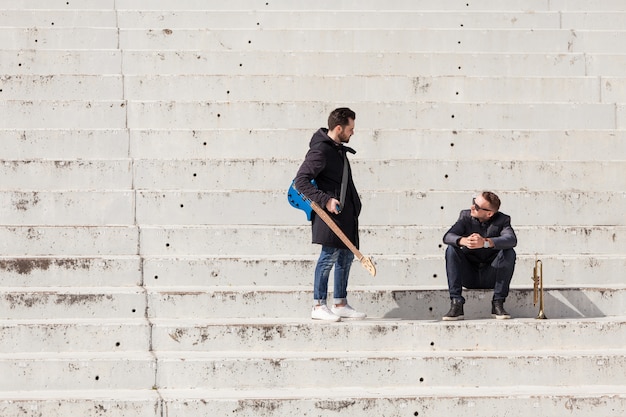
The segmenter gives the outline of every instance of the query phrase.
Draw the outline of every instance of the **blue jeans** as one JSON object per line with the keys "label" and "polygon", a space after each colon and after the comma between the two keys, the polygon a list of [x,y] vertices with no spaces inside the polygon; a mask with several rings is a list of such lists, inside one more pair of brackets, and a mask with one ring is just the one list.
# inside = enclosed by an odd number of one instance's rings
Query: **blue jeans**
{"label": "blue jeans", "polygon": [[500,300],[504,301],[508,295],[516,260],[516,254],[514,249],[508,249],[500,250],[491,262],[482,263],[472,257],[472,250],[468,249],[463,249],[452,246],[448,246],[445,255],[450,299],[460,299],[464,304],[465,300],[462,294],[462,288],[475,289],[494,289],[493,300]]}
{"label": "blue jeans", "polygon": [[328,282],[331,269],[335,266],[334,277],[334,289],[333,293],[334,299],[334,304],[343,304],[347,298],[347,288],[350,269],[355,255],[350,250],[326,246],[322,246],[321,253],[316,265],[314,281],[314,296],[315,304],[326,304],[328,289]]}

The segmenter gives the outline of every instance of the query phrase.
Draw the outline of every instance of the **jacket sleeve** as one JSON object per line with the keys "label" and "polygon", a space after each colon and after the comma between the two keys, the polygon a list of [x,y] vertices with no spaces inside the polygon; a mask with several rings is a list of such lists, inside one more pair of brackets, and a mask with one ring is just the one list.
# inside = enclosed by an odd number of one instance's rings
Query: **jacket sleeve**
{"label": "jacket sleeve", "polygon": [[299,169],[294,180],[296,189],[310,200],[314,201],[323,208],[331,197],[327,194],[311,184],[311,180],[315,179],[325,167],[327,158],[324,155],[320,149],[310,149],[307,153],[304,160]]}
{"label": "jacket sleeve", "polygon": [[466,220],[462,210],[455,224],[444,234],[443,241],[445,244],[454,246],[459,247],[458,242],[459,238],[464,237],[466,228],[465,228],[464,224]]}
{"label": "jacket sleeve", "polygon": [[494,249],[509,249],[515,247],[517,244],[517,238],[514,230],[511,224],[511,220],[509,216],[505,216],[504,220],[502,224],[499,236],[490,237],[494,244]]}

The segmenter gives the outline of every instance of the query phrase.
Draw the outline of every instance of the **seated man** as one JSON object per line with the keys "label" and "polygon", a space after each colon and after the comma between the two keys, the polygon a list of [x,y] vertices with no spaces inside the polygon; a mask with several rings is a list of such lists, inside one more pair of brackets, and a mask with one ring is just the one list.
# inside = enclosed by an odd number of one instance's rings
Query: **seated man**
{"label": "seated man", "polygon": [[516,259],[514,248],[517,243],[517,237],[511,225],[511,217],[499,211],[501,202],[497,195],[488,191],[484,191],[473,199],[469,210],[462,210],[457,221],[444,235],[443,242],[448,245],[445,255],[446,267],[451,305],[449,312],[444,316],[442,320],[460,320],[464,318],[462,288],[475,289],[494,289],[492,304],[492,315],[497,319],[509,319],[510,315],[505,311],[503,304],[508,294]]}

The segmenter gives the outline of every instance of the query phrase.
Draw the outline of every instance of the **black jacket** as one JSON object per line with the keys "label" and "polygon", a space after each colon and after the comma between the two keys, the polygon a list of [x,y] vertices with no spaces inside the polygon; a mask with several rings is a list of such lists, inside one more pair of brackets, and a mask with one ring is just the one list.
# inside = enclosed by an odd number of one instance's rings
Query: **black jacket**
{"label": "black jacket", "polygon": [[506,249],[511,249],[517,245],[517,238],[514,230],[511,225],[511,220],[510,216],[500,212],[495,213],[487,222],[482,223],[470,215],[471,211],[468,209],[461,211],[458,219],[454,225],[444,234],[443,243],[459,248],[458,241],[461,237],[466,237],[474,233],[478,233],[484,238],[490,238],[494,244],[494,248],[484,249],[473,249],[470,251],[474,257],[482,261],[486,261],[494,258],[499,250]]}
{"label": "black jacket", "polygon": [[[328,129],[321,128],[312,136],[305,159],[296,174],[295,183],[295,188],[324,209],[330,197],[340,200],[341,183],[343,174],[344,152],[355,153],[352,149],[334,142],[328,135]],[[348,163],[348,182],[345,199],[341,213],[337,215],[328,213],[355,246],[359,248],[358,229],[358,219],[361,209],[361,202],[352,178],[352,173]],[[340,239],[313,211],[312,222],[312,243],[339,248],[347,248]],[[317,184],[317,188],[310,183],[313,178]]]}

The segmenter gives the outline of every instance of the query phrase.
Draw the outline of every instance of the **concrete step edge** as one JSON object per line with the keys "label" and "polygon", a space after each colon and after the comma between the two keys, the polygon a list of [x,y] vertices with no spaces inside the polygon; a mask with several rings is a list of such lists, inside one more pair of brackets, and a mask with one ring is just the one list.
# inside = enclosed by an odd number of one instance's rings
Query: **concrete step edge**
{"label": "concrete step edge", "polygon": [[467,387],[452,386],[446,387],[431,387],[415,386],[370,388],[354,387],[335,387],[331,388],[317,387],[313,388],[265,389],[240,390],[236,389],[188,389],[184,390],[168,389],[158,389],[159,394],[165,400],[182,399],[210,399],[214,400],[223,399],[287,399],[310,398],[314,399],[377,398],[397,398],[432,397],[478,397],[545,396],[561,396],[594,397],[602,395],[617,395],[621,397],[626,397],[622,386],[618,385],[603,386],[599,385],[553,386],[519,386]]}
{"label": "concrete step edge", "polygon": [[608,395],[626,398],[622,385],[596,385],[550,386],[534,385],[532,386],[512,386],[470,387],[448,386],[432,387],[414,386],[367,388],[357,387],[307,388],[237,389],[163,389],[127,390],[104,389],[98,390],[43,390],[21,391],[0,391],[0,401],[11,401],[82,400],[88,401],[101,400],[116,400],[121,401],[144,400],[154,401],[158,400],[169,401],[181,399],[199,400],[262,399],[287,400],[292,399],[304,399],[387,398],[444,397],[484,397],[488,398],[501,397],[552,397],[569,396],[589,398]]}

